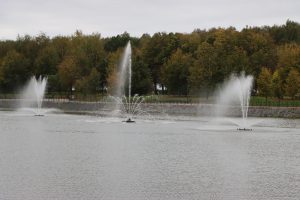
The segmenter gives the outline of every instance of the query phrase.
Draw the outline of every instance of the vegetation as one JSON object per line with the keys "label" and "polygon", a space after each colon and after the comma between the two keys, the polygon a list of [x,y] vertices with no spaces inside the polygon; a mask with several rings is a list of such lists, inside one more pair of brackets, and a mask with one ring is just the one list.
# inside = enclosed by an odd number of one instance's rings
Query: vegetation
{"label": "vegetation", "polygon": [[261,72],[258,77],[257,80],[258,90],[258,94],[267,98],[272,95],[272,75],[269,69],[265,68],[262,68]]}
{"label": "vegetation", "polygon": [[133,48],[133,85],[132,92],[142,95],[149,95],[158,94],[186,96],[181,98],[189,100],[188,96],[199,95],[207,99],[218,86],[233,73],[239,74],[243,71],[254,76],[254,83],[253,94],[264,97],[280,99],[299,99],[300,75],[300,24],[289,20],[282,26],[247,27],[240,31],[232,27],[228,28],[213,28],[209,30],[196,29],[191,33],[156,33],[152,36],[145,34],[138,38],[132,37],[127,33],[103,39],[99,33],[85,35],[80,31],[76,31],[72,36],[58,36],[51,38],[42,33],[36,36],[19,36],[14,40],[0,40],[0,93],[5,94],[13,93],[33,75],[48,76],[48,94],[62,94],[69,96],[74,90],[82,96],[99,95],[104,96],[114,90],[118,71],[118,63],[126,43],[130,40]]}

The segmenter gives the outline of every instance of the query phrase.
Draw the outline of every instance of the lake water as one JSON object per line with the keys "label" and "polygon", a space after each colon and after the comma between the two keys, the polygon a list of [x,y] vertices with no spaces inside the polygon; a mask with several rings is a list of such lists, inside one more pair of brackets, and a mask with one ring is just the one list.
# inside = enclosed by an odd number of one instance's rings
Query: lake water
{"label": "lake water", "polygon": [[251,132],[237,132],[236,127],[228,124],[216,125],[213,120],[202,118],[186,121],[170,120],[139,120],[132,124],[120,123],[122,119],[80,115],[50,114],[44,117],[37,117],[2,111],[0,115],[0,200],[74,200],[78,199],[129,200],[174,200],[181,199],[185,200],[214,199],[242,200],[246,199],[261,200],[300,200],[300,135],[299,120],[267,119],[255,119],[261,122]]}

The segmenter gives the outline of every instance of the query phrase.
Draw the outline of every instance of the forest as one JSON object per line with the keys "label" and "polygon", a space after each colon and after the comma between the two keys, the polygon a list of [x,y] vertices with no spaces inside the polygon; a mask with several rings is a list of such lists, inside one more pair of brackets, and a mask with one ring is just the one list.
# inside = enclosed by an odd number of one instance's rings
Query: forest
{"label": "forest", "polygon": [[152,35],[144,34],[140,37],[131,37],[127,32],[113,37],[101,37],[100,32],[86,35],[78,29],[72,36],[60,36],[50,37],[43,33],[33,36],[27,35],[19,36],[14,40],[0,40],[0,94],[13,94],[28,81],[32,75],[48,77],[48,93],[69,94],[74,90],[81,94],[112,94],[116,85],[118,70],[118,66],[125,45],[130,39],[133,50],[132,59],[132,93],[142,95],[156,94],[179,95],[202,95],[208,98],[232,73],[239,74],[243,72],[254,76],[253,96],[272,97],[280,99],[286,98],[293,99],[299,98],[300,88],[300,23],[288,19],[285,24],[279,25],[256,27],[246,27],[239,31],[235,27],[223,28],[212,28],[208,30],[196,29],[190,33],[171,33],[159,32]]}

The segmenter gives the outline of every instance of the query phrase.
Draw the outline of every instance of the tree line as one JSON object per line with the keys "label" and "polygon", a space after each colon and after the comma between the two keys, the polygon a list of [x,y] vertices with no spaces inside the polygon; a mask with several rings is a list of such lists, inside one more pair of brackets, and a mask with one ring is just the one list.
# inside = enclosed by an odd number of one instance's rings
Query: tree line
{"label": "tree line", "polygon": [[48,77],[48,92],[59,93],[70,93],[74,87],[77,92],[84,94],[93,94],[100,93],[105,94],[113,92],[117,82],[118,66],[125,45],[130,40],[133,48],[132,61],[132,94],[150,94],[191,95],[203,95],[208,96],[228,78],[233,73],[239,74],[243,71],[254,76],[254,84],[253,93],[267,97],[274,96],[278,98],[288,97],[296,98],[300,91],[300,24],[289,19],[285,24],[280,25],[257,27],[247,27],[239,31],[233,27],[225,28],[214,28],[207,30],[197,29],[190,33],[171,33],[159,32],[152,35],[144,34],[140,37],[132,37],[126,32],[116,36],[103,38],[99,33],[87,35],[78,30],[72,36],[56,36],[51,38],[43,33],[36,36],[19,36],[14,40],[0,40],[0,93],[11,93],[22,86],[32,75]]}

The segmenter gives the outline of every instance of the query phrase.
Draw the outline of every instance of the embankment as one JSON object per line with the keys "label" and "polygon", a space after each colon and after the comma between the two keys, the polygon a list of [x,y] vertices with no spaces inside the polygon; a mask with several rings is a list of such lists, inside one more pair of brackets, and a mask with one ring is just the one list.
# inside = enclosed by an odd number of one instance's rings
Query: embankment
{"label": "embankment", "polygon": [[[202,116],[214,116],[219,108],[212,104],[185,104],[163,103],[145,103],[141,105],[142,109],[146,111],[151,114],[158,114],[156,115],[165,114],[171,115]],[[107,102],[86,102],[63,100],[54,100],[45,100],[43,103],[43,107],[48,108],[54,108],[59,109],[65,112],[80,113],[93,113],[103,115],[110,113],[115,107],[115,104]],[[292,118],[300,118],[300,107],[273,107],[253,106],[249,108],[248,116],[253,117],[269,117]],[[20,104],[20,100],[14,99],[0,99],[0,109],[11,110],[17,109]],[[235,106],[231,106],[226,108],[226,116],[233,117],[241,116],[240,107]]]}

